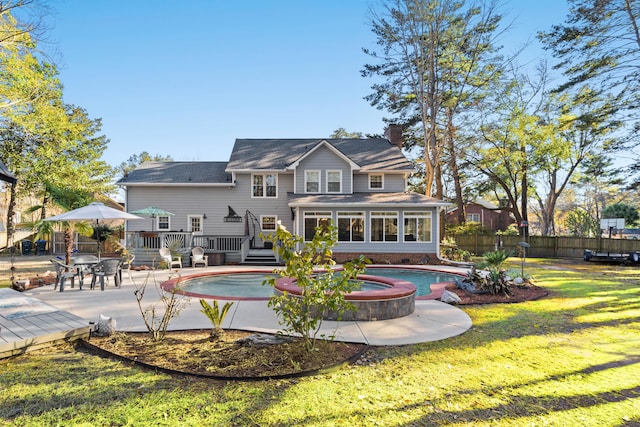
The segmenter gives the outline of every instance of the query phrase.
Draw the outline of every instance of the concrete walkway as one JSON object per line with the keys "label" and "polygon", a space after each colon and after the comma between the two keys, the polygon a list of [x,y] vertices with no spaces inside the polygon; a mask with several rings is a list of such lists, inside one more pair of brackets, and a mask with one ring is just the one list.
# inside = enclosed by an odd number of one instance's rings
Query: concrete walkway
{"label": "concrete walkway", "polygon": [[[399,345],[420,343],[444,339],[464,333],[472,324],[468,315],[456,307],[434,300],[417,300],[414,314],[397,319],[377,321],[362,321],[346,322],[324,321],[320,335],[335,336],[336,340],[374,345]],[[67,286],[63,292],[54,291],[52,285],[25,291],[24,295],[36,298],[58,308],[95,323],[101,314],[116,319],[117,329],[123,331],[147,331],[134,294],[136,287],[148,282],[142,305],[147,307],[160,302],[159,292],[154,284],[160,283],[176,273],[163,270],[150,272],[142,271],[123,274],[123,286],[116,289],[111,281],[104,291],[89,289],[87,285],[81,290]],[[223,324],[223,328],[273,333],[282,329],[273,310],[267,307],[267,301],[235,301]],[[200,312],[201,307],[197,298],[183,297],[189,300],[187,306],[170,322],[169,330],[206,329],[212,326],[207,317]],[[178,273],[183,276],[208,271],[238,271],[256,269],[251,267],[229,266],[201,268],[184,268]]]}

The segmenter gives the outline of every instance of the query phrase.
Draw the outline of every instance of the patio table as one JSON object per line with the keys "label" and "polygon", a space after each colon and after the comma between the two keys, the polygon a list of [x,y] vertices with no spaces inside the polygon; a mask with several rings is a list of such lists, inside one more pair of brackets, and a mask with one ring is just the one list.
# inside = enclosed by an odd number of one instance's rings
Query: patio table
{"label": "patio table", "polygon": [[71,259],[71,263],[77,270],[80,276],[81,283],[84,281],[84,274],[92,272],[92,268],[99,262],[99,257],[92,255],[81,255]]}

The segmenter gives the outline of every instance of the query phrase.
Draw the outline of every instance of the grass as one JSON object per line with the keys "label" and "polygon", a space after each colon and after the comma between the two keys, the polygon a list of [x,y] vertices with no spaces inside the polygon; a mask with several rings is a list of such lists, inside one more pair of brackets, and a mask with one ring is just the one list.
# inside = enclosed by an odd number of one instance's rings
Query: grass
{"label": "grass", "polygon": [[[463,335],[439,342],[397,347],[381,347],[370,350],[367,364],[352,366],[327,375],[299,379],[246,383],[190,379],[158,374],[74,350],[71,346],[59,347],[0,362],[3,374],[0,378],[0,423],[7,425],[121,425],[354,426],[443,426],[525,426],[540,425],[563,426],[640,426],[640,268],[586,263],[571,265],[555,260],[527,259],[526,270],[538,284],[552,291],[548,298],[525,303],[465,307],[475,326]],[[519,267],[519,259],[510,259],[514,267]]]}

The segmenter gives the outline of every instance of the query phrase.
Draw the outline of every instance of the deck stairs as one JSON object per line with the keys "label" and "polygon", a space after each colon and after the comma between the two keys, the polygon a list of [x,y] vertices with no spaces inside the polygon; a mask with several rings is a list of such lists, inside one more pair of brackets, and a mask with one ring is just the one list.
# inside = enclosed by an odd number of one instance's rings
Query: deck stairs
{"label": "deck stairs", "polygon": [[272,249],[251,249],[241,264],[246,265],[276,266],[282,264],[277,261]]}

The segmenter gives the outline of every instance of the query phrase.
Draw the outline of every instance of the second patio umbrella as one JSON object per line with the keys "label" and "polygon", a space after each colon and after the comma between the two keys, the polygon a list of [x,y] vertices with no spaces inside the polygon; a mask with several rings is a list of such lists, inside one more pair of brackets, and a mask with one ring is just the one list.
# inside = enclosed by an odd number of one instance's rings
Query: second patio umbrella
{"label": "second patio umbrella", "polygon": [[[153,219],[161,216],[172,216],[175,214],[154,206],[150,206],[145,208],[130,212],[133,214],[149,217]],[[154,221],[152,221],[152,233],[154,228]]]}

